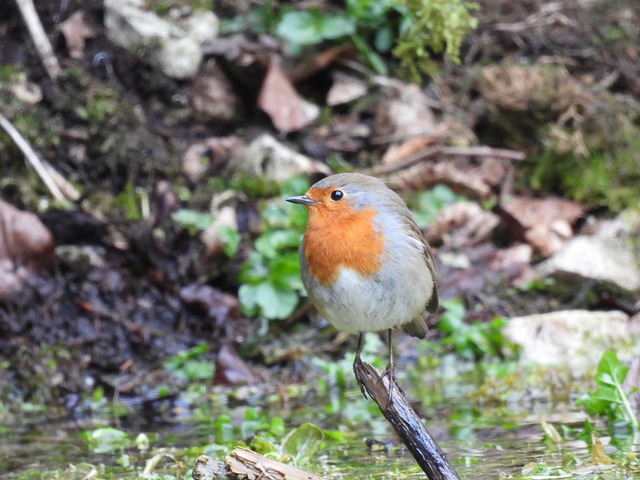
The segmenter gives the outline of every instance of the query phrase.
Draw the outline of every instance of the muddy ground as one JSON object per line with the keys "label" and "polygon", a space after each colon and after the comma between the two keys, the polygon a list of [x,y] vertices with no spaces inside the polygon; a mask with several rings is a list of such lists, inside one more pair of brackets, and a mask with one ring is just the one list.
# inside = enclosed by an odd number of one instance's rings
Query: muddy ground
{"label": "muddy ground", "polygon": [[[261,321],[241,315],[237,298],[237,274],[261,225],[257,201],[270,195],[247,195],[234,205],[243,242],[238,257],[206,256],[207,245],[170,219],[178,206],[206,212],[215,189],[210,178],[230,181],[234,173],[228,161],[233,151],[208,151],[209,162],[196,178],[185,172],[184,151],[205,139],[237,136],[244,144],[265,132],[324,163],[336,152],[351,169],[379,167],[382,148],[368,137],[343,135],[350,125],[373,125],[385,92],[372,86],[363,105],[352,110],[342,107],[324,110],[334,118],[287,134],[276,131],[271,118],[256,105],[266,68],[259,51],[248,65],[213,52],[204,59],[217,61],[233,92],[233,114],[224,121],[201,117],[190,102],[196,81],[171,79],[146,62],[144,55],[118,47],[105,37],[103,2],[67,2],[37,2],[39,16],[64,70],[56,82],[48,77],[13,1],[0,11],[1,111],[61,174],[81,188],[72,208],[59,208],[8,137],[0,134],[0,198],[22,210],[35,212],[53,236],[56,249],[51,264],[17,276],[0,293],[0,399],[73,406],[97,385],[135,396],[150,397],[164,358],[206,341],[211,359],[218,359],[215,383],[251,382],[277,372],[279,378],[301,379],[298,354],[284,355],[267,369],[259,345],[297,330],[324,327],[301,311],[285,322],[272,322],[270,334],[256,337]],[[620,125],[638,125],[637,101],[640,96],[640,7],[634,1],[552,2],[483,0],[477,13],[478,27],[465,40],[459,66],[437,55],[441,73],[424,81],[424,91],[439,101],[438,114],[454,120],[447,138],[471,137],[474,144],[525,153],[526,160],[512,163],[486,193],[466,190],[501,215],[496,200],[506,188],[511,193],[557,194],[581,202],[589,214],[606,217],[617,213],[605,195],[577,198],[567,191],[561,177],[536,177],[548,183],[532,187],[529,179],[548,151],[539,134],[543,124],[548,132],[554,124],[569,136],[570,149],[582,146],[575,135],[601,136]],[[487,320],[496,315],[511,316],[577,304],[581,291],[562,297],[522,291],[516,298],[505,289],[520,272],[496,274],[478,269],[459,274],[442,265],[443,298],[462,296],[470,307],[469,320]],[[464,249],[478,265],[523,235],[502,217],[501,226],[482,244]],[[59,25],[81,9],[94,34],[87,38],[82,55],[72,59]],[[295,85],[305,97],[322,104],[339,64],[329,64]],[[147,192],[149,209],[144,215],[131,214],[126,200],[112,201],[129,187]],[[40,90],[42,99],[32,103],[18,102],[8,87],[17,75]],[[634,314],[634,303],[606,294],[590,300],[589,309],[612,304]],[[623,119],[613,118],[611,100],[623,95],[630,114]],[[536,66],[553,64],[552,76],[540,79]],[[324,328],[327,350],[331,350],[332,331]],[[215,12],[227,17],[241,13],[232,9]],[[630,203],[623,199],[617,211]],[[357,54],[348,61],[359,62]]]}

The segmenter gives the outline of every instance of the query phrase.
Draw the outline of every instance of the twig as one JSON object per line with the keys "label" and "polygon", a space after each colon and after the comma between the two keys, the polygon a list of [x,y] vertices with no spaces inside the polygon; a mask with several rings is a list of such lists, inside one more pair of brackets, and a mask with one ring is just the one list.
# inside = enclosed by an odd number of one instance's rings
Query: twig
{"label": "twig", "polygon": [[50,192],[56,200],[67,203],[68,201],[60,190],[34,150],[8,119],[0,113],[0,125],[7,133],[21,151],[43,181]]}
{"label": "twig", "polygon": [[51,44],[43,28],[34,5],[33,0],[16,0],[17,5],[27,26],[43,64],[50,78],[54,80],[61,74],[61,68],[52,48]]}
{"label": "twig", "polygon": [[469,156],[477,156],[488,157],[503,158],[509,160],[514,160],[519,161],[524,160],[525,154],[522,152],[506,149],[502,149],[485,146],[475,146],[471,147],[442,147],[442,154]]}
{"label": "twig", "polygon": [[357,359],[353,367],[356,378],[359,384],[376,403],[382,413],[392,426],[424,472],[430,480],[459,480],[457,473],[451,465],[445,455],[427,431],[421,420],[408,403],[404,394],[396,382],[392,375],[384,374],[374,367]]}

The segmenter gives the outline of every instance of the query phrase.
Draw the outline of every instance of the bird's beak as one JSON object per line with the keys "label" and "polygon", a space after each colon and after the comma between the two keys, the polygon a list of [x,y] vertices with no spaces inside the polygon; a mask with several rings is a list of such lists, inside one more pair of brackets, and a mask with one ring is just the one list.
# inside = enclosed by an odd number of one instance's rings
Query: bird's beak
{"label": "bird's beak", "polygon": [[297,204],[299,204],[307,206],[312,206],[321,203],[317,201],[312,199],[306,195],[301,195],[303,196],[295,196],[287,198],[286,201]]}

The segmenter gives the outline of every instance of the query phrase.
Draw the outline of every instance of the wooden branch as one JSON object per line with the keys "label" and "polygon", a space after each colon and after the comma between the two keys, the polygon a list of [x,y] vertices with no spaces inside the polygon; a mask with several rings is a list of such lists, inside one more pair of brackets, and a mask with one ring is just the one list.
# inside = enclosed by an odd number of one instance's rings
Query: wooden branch
{"label": "wooden branch", "polygon": [[68,203],[67,199],[60,189],[51,175],[36,153],[20,133],[6,117],[0,113],[0,127],[4,129],[24,155],[27,160],[33,167],[51,193],[54,198],[59,201],[64,203]]}
{"label": "wooden branch", "polygon": [[356,378],[363,391],[367,393],[369,397],[375,401],[382,413],[392,426],[424,472],[430,480],[459,480],[457,473],[451,465],[445,455],[427,431],[421,420],[408,403],[404,394],[392,375],[385,374],[376,368],[357,359],[353,367]]}
{"label": "wooden branch", "polygon": [[51,44],[43,28],[32,0],[15,0],[29,31],[45,69],[52,80],[54,80],[61,74],[61,68],[52,48]]}
{"label": "wooden branch", "polygon": [[226,457],[224,462],[215,461],[205,455],[198,457],[192,475],[195,480],[210,478],[217,480],[240,478],[250,480],[266,479],[275,480],[324,480],[319,476],[302,470],[287,464],[282,463],[242,447],[237,447]]}

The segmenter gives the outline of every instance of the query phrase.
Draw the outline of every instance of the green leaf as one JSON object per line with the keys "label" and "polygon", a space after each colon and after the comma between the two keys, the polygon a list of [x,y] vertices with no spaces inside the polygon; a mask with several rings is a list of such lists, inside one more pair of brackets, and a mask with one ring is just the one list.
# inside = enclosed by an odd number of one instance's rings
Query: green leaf
{"label": "green leaf", "polygon": [[218,229],[218,235],[223,244],[223,250],[227,257],[232,258],[237,254],[241,241],[241,237],[239,233],[234,228],[227,226],[223,226]]}
{"label": "green leaf", "polygon": [[192,234],[195,234],[208,228],[213,221],[213,216],[209,213],[205,213],[189,209],[179,209],[171,215],[172,220]]}
{"label": "green leaf", "polygon": [[87,443],[90,450],[94,453],[114,453],[131,446],[131,440],[129,436],[126,432],[109,427],[99,428],[83,433],[83,437]]}
{"label": "green leaf", "polygon": [[251,446],[254,451],[262,455],[266,455],[273,452],[277,452],[277,447],[271,442],[261,437],[255,437],[251,442]]}
{"label": "green leaf", "polygon": [[256,316],[261,312],[257,300],[257,286],[260,284],[253,284],[245,283],[239,287],[238,294],[240,305],[240,309],[243,314],[251,317]]}
{"label": "green leaf", "polygon": [[620,361],[615,352],[605,350],[598,365],[595,377],[596,390],[580,397],[575,405],[584,406],[588,413],[605,415],[612,421],[623,421],[637,428],[639,424],[638,418],[629,401],[628,393],[624,391],[623,384],[629,368]]}
{"label": "green leaf", "polygon": [[393,30],[387,25],[376,32],[374,39],[374,45],[376,49],[380,52],[388,52],[393,45]]}
{"label": "green leaf", "polygon": [[304,423],[289,433],[284,439],[282,443],[283,451],[293,456],[297,465],[303,465],[311,459],[319,447],[324,437],[322,430],[316,426],[310,423]]}
{"label": "green leaf", "polygon": [[240,287],[239,292],[239,298],[243,314],[251,316],[255,316],[261,313],[266,319],[283,319],[289,316],[294,310],[298,303],[299,297],[293,290],[287,290],[276,288],[271,282],[263,282],[258,284],[245,284]]}
{"label": "green leaf", "polygon": [[318,20],[317,10],[310,10],[306,11],[298,11],[286,13],[278,24],[275,32],[284,39],[296,44],[303,45],[307,45],[319,43],[322,39],[320,33],[320,28]]}
{"label": "green leaf", "polygon": [[300,243],[301,236],[298,232],[291,230],[272,230],[264,233],[257,238],[254,245],[257,252],[258,252],[268,259],[273,259],[278,257],[282,252],[284,250],[297,247]]}
{"label": "green leaf", "polygon": [[299,45],[310,45],[317,44],[325,40],[338,38],[349,35],[355,31],[355,25],[352,19],[344,15],[329,15],[321,13],[318,9],[310,9],[303,11],[295,11],[284,14],[276,29],[276,33],[284,39]]}
{"label": "green leaf", "polygon": [[265,282],[256,286],[256,302],[260,307],[263,316],[268,319],[283,319],[289,316],[294,310],[298,302],[298,296],[294,291],[278,289],[273,284]]}
{"label": "green leaf", "polygon": [[621,362],[613,351],[605,351],[602,356],[597,369],[598,376],[602,377],[602,381],[612,385],[621,385],[624,381],[629,370],[629,368]]}
{"label": "green leaf", "polygon": [[298,256],[298,252],[290,252],[271,261],[269,267],[268,280],[276,287],[285,290],[291,290],[304,291],[304,287],[301,280]]}
{"label": "green leaf", "polygon": [[321,17],[320,28],[321,35],[323,39],[332,39],[339,38],[350,35],[355,32],[355,24],[352,19],[344,15],[324,15]]}

